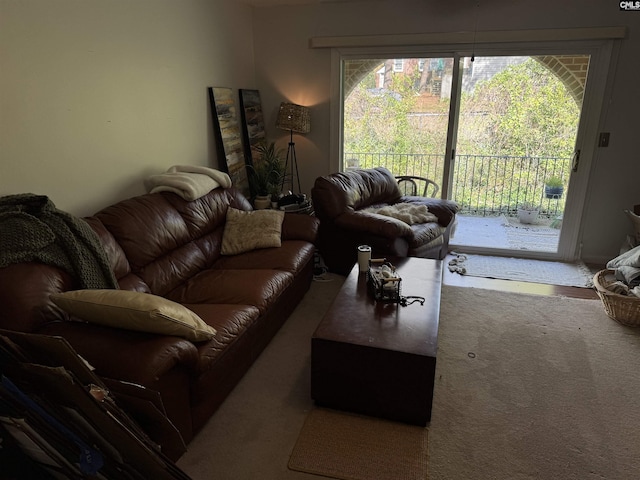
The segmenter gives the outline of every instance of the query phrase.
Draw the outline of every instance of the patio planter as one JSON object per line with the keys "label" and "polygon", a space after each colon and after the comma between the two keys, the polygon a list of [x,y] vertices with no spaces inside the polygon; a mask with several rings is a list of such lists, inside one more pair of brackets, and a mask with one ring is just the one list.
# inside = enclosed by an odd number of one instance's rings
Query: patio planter
{"label": "patio planter", "polygon": [[269,208],[271,204],[271,199],[269,195],[259,195],[255,197],[254,203],[254,207],[256,210],[265,209]]}
{"label": "patio planter", "polygon": [[549,186],[545,186],[545,197],[549,199],[559,199],[561,198],[563,194],[564,188],[563,186],[555,187]]}
{"label": "patio planter", "polygon": [[518,214],[518,220],[523,224],[535,224],[538,220],[539,210],[531,210],[519,208],[517,212]]}

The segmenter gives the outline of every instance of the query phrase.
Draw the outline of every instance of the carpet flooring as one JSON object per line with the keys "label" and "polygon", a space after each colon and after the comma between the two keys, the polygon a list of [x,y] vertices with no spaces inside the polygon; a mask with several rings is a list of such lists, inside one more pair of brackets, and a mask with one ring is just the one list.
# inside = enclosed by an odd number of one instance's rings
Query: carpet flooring
{"label": "carpet flooring", "polygon": [[429,480],[458,479],[603,479],[630,480],[638,477],[640,466],[640,380],[638,373],[640,349],[640,330],[622,326],[607,317],[600,301],[513,294],[476,289],[455,289],[444,287],[443,292],[435,391],[430,432]]}
{"label": "carpet flooring", "polygon": [[[586,479],[635,480],[640,467],[640,385],[638,370],[640,354],[640,330],[620,325],[607,317],[600,301],[519,294],[444,285],[442,296],[436,379],[431,423],[428,427],[428,480],[472,479],[477,480]],[[329,276],[330,282],[314,282],[310,292],[230,396],[190,445],[178,465],[195,480],[206,479],[317,480],[319,476],[288,469],[290,457],[308,414],[315,408],[309,397],[310,337],[341,285],[341,277]]]}
{"label": "carpet flooring", "polygon": [[343,480],[423,480],[427,477],[428,443],[428,429],[422,427],[322,408],[314,408],[307,417],[293,450],[289,463],[290,469]]}

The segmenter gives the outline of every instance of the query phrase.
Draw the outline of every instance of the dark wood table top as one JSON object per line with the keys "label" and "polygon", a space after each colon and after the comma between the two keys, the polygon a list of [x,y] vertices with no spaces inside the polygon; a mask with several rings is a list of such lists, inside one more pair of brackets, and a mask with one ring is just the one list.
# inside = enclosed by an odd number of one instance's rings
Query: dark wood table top
{"label": "dark wood table top", "polygon": [[368,288],[365,272],[360,275],[357,263],[353,268],[329,310],[314,333],[313,337],[319,339],[359,345],[408,353],[435,357],[437,349],[437,340],[442,280],[442,261],[409,257],[388,259],[397,269],[399,275],[402,279],[401,288],[401,296],[420,296],[425,298],[424,306],[417,302],[406,306],[393,303],[376,302]]}

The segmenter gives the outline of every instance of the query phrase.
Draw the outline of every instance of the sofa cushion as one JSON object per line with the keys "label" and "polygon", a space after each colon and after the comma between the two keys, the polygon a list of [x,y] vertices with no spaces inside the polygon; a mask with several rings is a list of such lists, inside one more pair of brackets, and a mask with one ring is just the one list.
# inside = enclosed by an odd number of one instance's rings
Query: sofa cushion
{"label": "sofa cushion", "polygon": [[222,243],[221,251],[222,255],[235,255],[256,249],[281,246],[281,231],[285,213],[279,210],[267,210],[245,211],[229,207],[227,214]]}
{"label": "sofa cushion", "polygon": [[416,204],[427,206],[429,212],[435,215],[439,224],[443,227],[447,227],[455,218],[456,213],[459,211],[460,207],[458,203],[451,200],[414,196],[403,196],[399,201],[403,203]]}
{"label": "sofa cushion", "polygon": [[257,307],[261,315],[265,313],[269,307],[273,305],[283,293],[294,281],[294,274],[285,271],[257,269],[246,269],[226,270],[210,269],[202,272],[168,294],[166,297],[181,304],[217,304],[250,305]]}
{"label": "sofa cushion", "polygon": [[316,249],[314,245],[307,242],[296,240],[282,241],[280,248],[273,248],[266,252],[261,249],[243,253],[242,255],[222,256],[215,264],[213,269],[220,270],[280,270],[289,272],[298,275],[313,258]]}
{"label": "sofa cushion", "polygon": [[183,337],[193,341],[210,340],[217,331],[208,325],[196,314],[182,305],[155,295],[125,290],[92,289],[90,290],[78,290],[52,294],[50,298],[58,306],[72,315],[87,322],[131,330]]}
{"label": "sofa cushion", "polygon": [[422,245],[428,244],[437,238],[443,235],[446,229],[435,222],[429,222],[431,223],[416,224],[411,227],[414,234],[410,241],[410,249],[414,249],[418,248]]}
{"label": "sofa cushion", "polygon": [[428,211],[427,205],[425,205],[400,202],[392,205],[384,205],[381,207],[368,207],[360,211],[381,215],[388,216],[401,220],[409,225],[428,223],[426,222],[437,222],[438,220],[436,216]]}
{"label": "sofa cushion", "polygon": [[256,307],[249,305],[217,304],[191,304],[187,306],[211,324],[216,330],[216,336],[208,342],[198,343],[196,347],[199,355],[199,364],[198,368],[200,373],[205,373],[218,358],[228,352],[231,345],[241,340],[248,330],[258,321],[260,314]]}

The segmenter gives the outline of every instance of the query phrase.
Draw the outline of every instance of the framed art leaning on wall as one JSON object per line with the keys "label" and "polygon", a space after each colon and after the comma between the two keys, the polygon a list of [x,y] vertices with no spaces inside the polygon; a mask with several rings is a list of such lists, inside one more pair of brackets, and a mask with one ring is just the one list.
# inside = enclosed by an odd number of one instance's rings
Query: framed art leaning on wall
{"label": "framed art leaning on wall", "polygon": [[250,196],[242,137],[238,122],[237,111],[232,89],[224,87],[209,87],[209,96],[211,107],[213,126],[220,162],[221,169],[227,172],[231,178],[233,185],[246,196]]}
{"label": "framed art leaning on wall", "polygon": [[265,141],[266,137],[264,117],[261,102],[260,94],[258,90],[240,89],[239,92],[241,119],[241,124],[243,136],[246,162],[249,165],[254,165],[256,160],[260,158],[260,154],[257,150],[257,146]]}

